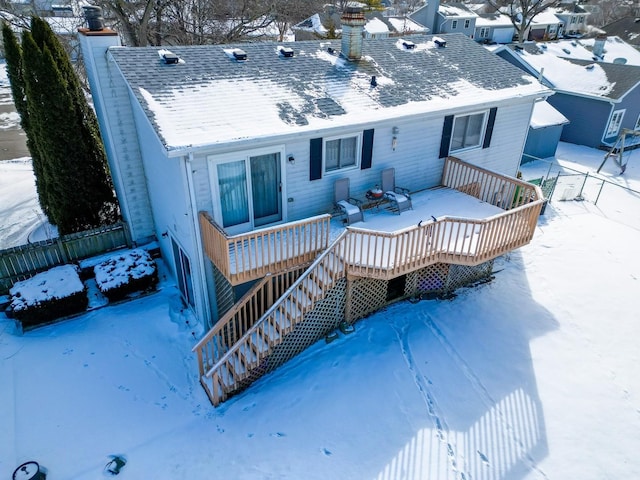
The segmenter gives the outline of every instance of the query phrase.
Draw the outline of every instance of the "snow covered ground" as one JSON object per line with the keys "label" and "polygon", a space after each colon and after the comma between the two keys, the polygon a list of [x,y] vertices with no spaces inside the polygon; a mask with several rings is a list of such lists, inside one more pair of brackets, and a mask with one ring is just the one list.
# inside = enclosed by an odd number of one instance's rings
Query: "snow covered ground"
{"label": "snow covered ground", "polygon": [[[462,289],[454,300],[396,304],[357,323],[355,332],[327,345],[322,341],[218,408],[212,408],[198,382],[196,361],[190,349],[201,332],[191,316],[182,310],[177,289],[163,276],[158,293],[102,309],[19,336],[12,322],[0,316],[0,478],[8,478],[23,461],[36,460],[48,471],[48,480],[100,479],[111,454],[123,454],[128,461],[118,478],[129,479],[461,479],[640,479],[640,390],[637,300],[640,283],[640,257],[632,250],[640,241],[637,195],[612,187],[595,207],[591,201],[553,201],[540,219],[533,243],[496,261],[494,282],[472,289]],[[557,156],[567,166],[593,172],[602,160],[602,152],[561,143]],[[612,164],[603,170],[604,178],[640,191],[640,151],[634,152],[625,176],[618,176]],[[526,179],[549,166],[538,162],[523,168]],[[0,206],[12,203],[0,188]]]}

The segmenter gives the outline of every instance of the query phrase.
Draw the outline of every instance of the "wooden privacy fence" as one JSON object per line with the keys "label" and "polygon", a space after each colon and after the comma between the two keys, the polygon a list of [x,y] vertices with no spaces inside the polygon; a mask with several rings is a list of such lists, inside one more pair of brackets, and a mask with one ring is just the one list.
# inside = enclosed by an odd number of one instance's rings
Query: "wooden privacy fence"
{"label": "wooden privacy fence", "polygon": [[0,294],[6,294],[15,282],[29,278],[35,274],[53,267],[84,259],[102,253],[132,245],[127,224],[122,222],[111,225],[67,235],[57,238],[19,246],[0,251]]}

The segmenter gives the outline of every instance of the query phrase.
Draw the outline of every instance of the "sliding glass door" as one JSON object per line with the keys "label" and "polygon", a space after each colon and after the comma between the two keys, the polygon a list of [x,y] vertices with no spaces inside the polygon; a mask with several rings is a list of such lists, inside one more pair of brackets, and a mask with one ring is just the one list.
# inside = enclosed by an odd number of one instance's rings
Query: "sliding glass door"
{"label": "sliding glass door", "polygon": [[222,159],[215,164],[215,176],[212,181],[218,194],[220,214],[218,220],[229,234],[233,234],[248,231],[254,228],[278,222],[283,219],[282,210],[281,152],[265,153],[260,152],[256,155],[248,153],[244,158]]}

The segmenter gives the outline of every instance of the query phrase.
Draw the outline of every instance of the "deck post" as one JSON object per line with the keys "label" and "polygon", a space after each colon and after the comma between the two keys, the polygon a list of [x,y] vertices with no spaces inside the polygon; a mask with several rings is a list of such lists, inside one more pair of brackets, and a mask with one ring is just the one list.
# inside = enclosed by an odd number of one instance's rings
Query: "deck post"
{"label": "deck post", "polygon": [[353,280],[349,274],[346,277],[345,301],[344,320],[351,325],[352,321],[352,300]]}

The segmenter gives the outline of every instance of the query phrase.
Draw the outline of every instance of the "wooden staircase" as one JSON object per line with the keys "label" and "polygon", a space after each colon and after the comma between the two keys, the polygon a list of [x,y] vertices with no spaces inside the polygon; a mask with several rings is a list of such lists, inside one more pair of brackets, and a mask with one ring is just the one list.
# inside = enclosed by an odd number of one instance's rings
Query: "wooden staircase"
{"label": "wooden staircase", "polygon": [[198,356],[200,381],[212,403],[216,406],[231,396],[241,391],[263,375],[297,354],[299,350],[293,349],[289,352],[278,352],[278,359],[272,358],[274,352],[297,327],[305,321],[305,317],[324,298],[329,294],[339,280],[345,277],[344,255],[346,230],[305,270],[299,268],[265,276],[193,347]]}

